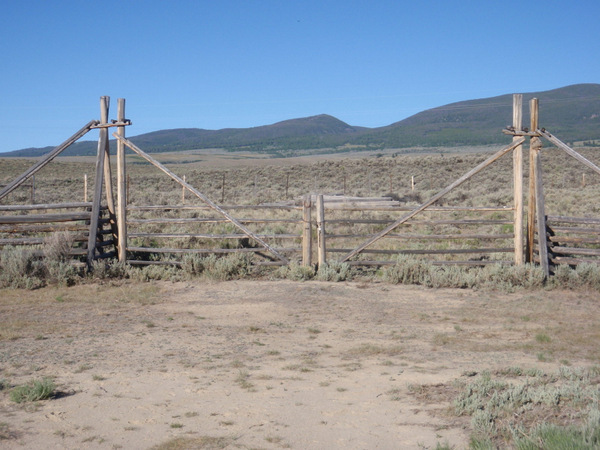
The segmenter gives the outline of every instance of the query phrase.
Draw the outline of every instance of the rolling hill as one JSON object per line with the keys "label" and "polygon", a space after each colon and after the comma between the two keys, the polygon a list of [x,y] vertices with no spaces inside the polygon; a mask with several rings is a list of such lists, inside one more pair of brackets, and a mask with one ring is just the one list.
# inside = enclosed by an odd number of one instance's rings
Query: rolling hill
{"label": "rolling hill", "polygon": [[[427,110],[387,126],[375,128],[352,126],[336,118],[326,114],[283,121],[274,124],[250,128],[230,128],[218,130],[187,128],[162,130],[131,137],[132,141],[147,152],[181,151],[197,149],[222,148],[234,151],[252,151],[269,153],[280,156],[286,156],[297,150],[314,149],[327,149],[334,150],[349,145],[370,149],[475,145],[483,145],[507,142],[507,137],[500,131],[509,124],[512,116],[512,93],[501,96],[458,102]],[[528,101],[536,96],[540,103],[540,124],[564,141],[583,141],[600,139],[600,84],[579,84],[548,91],[523,94],[524,108],[524,125],[528,125]],[[75,144],[65,151],[63,155],[94,155],[98,144],[94,141],[83,141]],[[48,152],[52,147],[22,149],[7,153],[1,156],[38,156]]]}

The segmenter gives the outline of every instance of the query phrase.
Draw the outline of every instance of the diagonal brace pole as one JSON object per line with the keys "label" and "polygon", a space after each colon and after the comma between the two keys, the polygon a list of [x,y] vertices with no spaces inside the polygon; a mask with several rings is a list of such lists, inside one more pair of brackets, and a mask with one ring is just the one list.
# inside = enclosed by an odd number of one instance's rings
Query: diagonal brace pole
{"label": "diagonal brace pole", "polygon": [[220,207],[199,191],[183,180],[160,163],[142,150],[130,141],[113,132],[113,137],[124,144],[143,158],[153,165],[158,168],[186,189],[198,197],[210,207],[222,215],[245,234],[250,238],[257,242],[284,263],[289,264],[288,260],[263,240],[257,236],[250,230],[230,215],[230,214]]}
{"label": "diagonal brace pole", "polygon": [[373,236],[363,244],[346,255],[340,262],[345,262],[378,240],[382,238],[399,226],[407,221],[433,204],[445,195],[488,166],[504,155],[520,145],[525,141],[525,138],[521,138],[512,142],[509,146],[505,147],[477,166],[447,187],[416,208],[385,228],[384,230]]}
{"label": "diagonal brace pole", "polygon": [[99,122],[95,120],[92,120],[67,140],[60,145],[56,147],[49,153],[44,156],[36,163],[21,175],[10,183],[3,189],[0,192],[0,199],[4,198],[8,194],[18,187],[56,157],[60,153],[87,133]]}
{"label": "diagonal brace pole", "polygon": [[600,168],[580,154],[564,143],[543,129],[541,130],[537,129],[536,132],[561,149],[594,171],[600,174]]}

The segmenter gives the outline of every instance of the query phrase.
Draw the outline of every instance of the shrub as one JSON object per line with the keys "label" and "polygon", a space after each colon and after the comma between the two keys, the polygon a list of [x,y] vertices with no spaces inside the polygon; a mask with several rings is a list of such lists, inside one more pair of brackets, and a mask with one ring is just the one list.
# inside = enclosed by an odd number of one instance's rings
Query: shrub
{"label": "shrub", "polygon": [[429,286],[431,285],[431,277],[432,265],[422,260],[417,259],[410,256],[402,255],[398,255],[395,265],[384,268],[383,273],[383,277],[384,281],[395,284],[413,284]]}
{"label": "shrub", "polygon": [[316,279],[322,281],[331,281],[335,282],[344,281],[350,278],[351,274],[351,270],[350,266],[346,263],[341,263],[334,261],[320,266],[316,274]]}
{"label": "shrub", "polygon": [[296,281],[306,281],[311,279],[315,277],[315,269],[311,266],[303,266],[293,262],[286,266],[280,267],[276,273],[277,277],[291,280]]}
{"label": "shrub", "polygon": [[24,385],[15,387],[10,393],[10,399],[17,403],[36,401],[47,399],[52,397],[56,388],[54,382],[49,378],[44,378],[40,380],[34,380]]}
{"label": "shrub", "polygon": [[33,289],[40,287],[44,284],[43,279],[43,266],[35,256],[32,250],[19,248],[10,246],[6,246],[0,253],[0,287],[7,287]]}

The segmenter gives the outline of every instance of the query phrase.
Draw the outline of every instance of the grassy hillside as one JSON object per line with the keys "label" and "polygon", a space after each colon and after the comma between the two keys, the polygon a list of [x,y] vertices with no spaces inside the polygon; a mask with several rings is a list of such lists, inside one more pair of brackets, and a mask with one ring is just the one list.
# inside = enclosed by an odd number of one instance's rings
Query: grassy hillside
{"label": "grassy hillside", "polygon": [[[379,128],[369,128],[352,126],[326,114],[304,118],[288,120],[269,125],[250,128],[232,128],[217,130],[194,129],[190,128],[162,130],[132,137],[132,141],[148,152],[159,152],[217,148],[239,151],[250,151],[268,153],[277,156],[291,156],[298,150],[317,149],[339,150],[351,146],[355,149],[371,149],[475,145],[485,145],[506,142],[508,138],[501,133],[502,128],[510,124],[512,116],[512,94],[454,103],[424,111],[401,121]],[[524,94],[524,125],[529,124],[528,101],[535,96],[540,100],[540,125],[567,142],[600,139],[600,84],[579,84],[549,91]],[[96,142],[84,141],[71,146],[64,155],[93,155],[96,151]],[[25,149],[10,153],[5,156],[36,156],[46,153],[50,148],[37,149]]]}

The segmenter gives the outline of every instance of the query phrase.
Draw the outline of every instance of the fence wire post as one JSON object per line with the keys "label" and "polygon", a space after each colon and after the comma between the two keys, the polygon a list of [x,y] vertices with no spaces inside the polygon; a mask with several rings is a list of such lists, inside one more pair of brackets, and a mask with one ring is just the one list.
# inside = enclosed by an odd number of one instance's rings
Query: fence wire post
{"label": "fence wire post", "polygon": [[325,237],[326,239],[325,230],[324,207],[324,202],[323,195],[319,194],[317,197],[316,211],[317,217],[317,230],[318,260],[318,264],[319,268],[326,264],[326,246]]}

